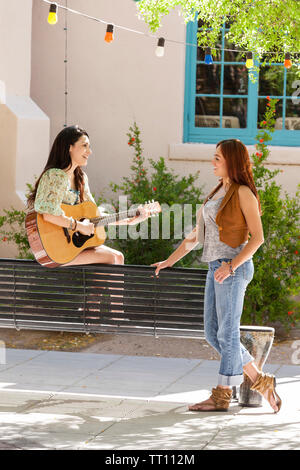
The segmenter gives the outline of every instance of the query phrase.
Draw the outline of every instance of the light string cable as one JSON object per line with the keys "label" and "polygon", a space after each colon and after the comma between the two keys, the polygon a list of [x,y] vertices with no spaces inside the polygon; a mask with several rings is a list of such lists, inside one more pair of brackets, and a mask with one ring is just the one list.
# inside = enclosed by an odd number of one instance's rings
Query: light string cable
{"label": "light string cable", "polygon": [[68,123],[68,0],[65,0],[66,2],[65,27],[64,26],[65,34],[65,57],[64,61],[65,65],[65,120],[64,127],[67,127]]}
{"label": "light string cable", "polygon": [[[104,20],[70,8],[66,6],[60,4],[56,2],[52,2],[49,0],[41,0],[41,1],[50,5],[53,3],[56,3],[57,7],[68,11],[71,13],[76,14],[91,20],[107,25],[112,24],[116,28],[130,32],[148,37],[154,39],[159,40],[160,37],[152,34],[143,32],[110,22]],[[184,45],[186,46],[199,47],[197,44],[171,39],[166,38],[165,41],[171,43]],[[252,52],[252,51],[233,49],[223,48],[215,46],[211,49],[217,50],[221,50],[231,52],[238,52],[243,53]],[[278,52],[270,51],[264,51],[263,54],[278,54]],[[300,51],[295,52],[289,51],[290,54],[296,54]]]}

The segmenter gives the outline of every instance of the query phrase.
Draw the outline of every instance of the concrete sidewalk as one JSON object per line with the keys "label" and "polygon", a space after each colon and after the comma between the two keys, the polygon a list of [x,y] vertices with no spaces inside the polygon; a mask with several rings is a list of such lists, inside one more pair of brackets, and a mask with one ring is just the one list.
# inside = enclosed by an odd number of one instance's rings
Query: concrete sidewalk
{"label": "concrete sidewalk", "polygon": [[6,353],[6,364],[0,365],[0,398],[1,404],[0,449],[65,449],[144,450],[159,449],[163,450],[264,449],[300,449],[300,366],[266,365],[264,371],[276,374],[279,394],[283,401],[282,410],[276,415],[266,401],[261,408],[242,408],[234,401],[227,413],[197,413],[186,410],[188,404],[208,398],[211,387],[215,386],[219,363],[215,361],[96,354],[8,349]]}

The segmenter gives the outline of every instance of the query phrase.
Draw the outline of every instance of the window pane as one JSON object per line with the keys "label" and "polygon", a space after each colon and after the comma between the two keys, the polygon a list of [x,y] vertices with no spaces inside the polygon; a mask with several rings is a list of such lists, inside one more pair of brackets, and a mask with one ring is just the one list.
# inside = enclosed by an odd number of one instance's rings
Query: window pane
{"label": "window pane", "polygon": [[224,88],[223,92],[226,96],[226,94],[247,94],[248,90],[248,71],[245,66],[235,65],[224,65]]}
{"label": "window pane", "polygon": [[293,92],[294,94],[298,89],[298,95],[296,96],[300,96],[299,89],[300,91],[300,80],[299,71],[298,67],[294,66],[289,69],[287,69],[286,86],[286,96],[293,96]]}
{"label": "window pane", "polygon": [[300,130],[300,99],[288,99],[286,102],[286,112],[285,125],[285,129],[294,130]]}
{"label": "window pane", "polygon": [[196,93],[207,94],[220,94],[220,78],[221,66],[213,64],[209,65],[203,64],[197,64],[196,88]]}
{"label": "window pane", "polygon": [[[260,126],[260,122],[264,120],[264,115],[267,109],[266,105],[268,101],[265,99],[259,99],[258,102],[258,121],[257,126],[260,130],[260,128],[264,128],[264,126]],[[275,124],[275,129],[278,130],[282,129],[282,100],[279,100],[276,105],[276,111],[274,115],[275,119],[276,119]]]}
{"label": "window pane", "polygon": [[200,97],[196,97],[195,110],[195,127],[220,127],[219,112],[219,102],[220,102],[219,98]]}
{"label": "window pane", "polygon": [[[227,51],[225,50],[224,53],[224,61],[227,62],[233,62],[237,61],[241,62],[245,62],[245,57],[246,56],[242,57],[242,53],[240,52]],[[236,49],[240,49],[239,47],[225,39],[225,49],[229,49],[235,50]]]}
{"label": "window pane", "polygon": [[266,66],[260,67],[259,78],[259,95],[263,95],[267,96],[269,95],[282,96],[283,93],[284,70],[283,66]]}
{"label": "window pane", "polygon": [[247,128],[247,98],[223,98],[223,107],[222,128]]}

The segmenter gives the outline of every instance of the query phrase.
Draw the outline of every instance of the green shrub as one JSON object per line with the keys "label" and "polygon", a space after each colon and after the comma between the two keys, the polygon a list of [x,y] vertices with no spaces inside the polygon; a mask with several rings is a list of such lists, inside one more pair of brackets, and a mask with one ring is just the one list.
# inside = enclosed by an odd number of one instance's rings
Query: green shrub
{"label": "green shrub", "polygon": [[264,120],[260,124],[262,129],[258,132],[257,139],[256,152],[252,155],[253,163],[253,175],[260,199],[263,213],[262,220],[264,235],[264,242],[254,255],[253,260],[255,268],[254,276],[246,291],[243,315],[242,319],[244,323],[265,325],[279,321],[287,330],[299,323],[299,303],[291,298],[299,293],[299,265],[300,239],[299,235],[300,191],[296,191],[296,197],[291,197],[286,193],[283,197],[280,186],[274,180],[275,176],[283,169],[271,171],[263,165],[270,153],[266,144],[271,141],[275,123],[274,114],[277,100],[268,100],[267,109]]}
{"label": "green shrub", "polygon": [[[1,243],[8,243],[12,244],[16,246],[18,251],[17,258],[22,259],[34,259],[34,257],[30,249],[30,248],[25,228],[25,222],[26,212],[23,210],[18,210],[11,208],[10,210],[4,209],[4,215],[0,216],[0,239]],[[31,185],[27,184],[28,189],[31,189]]]}
{"label": "green shrub", "polygon": [[[128,135],[128,143],[132,148],[134,152],[133,162],[131,166],[132,174],[128,177],[123,177],[121,185],[111,183],[111,190],[117,194],[126,194],[129,206],[142,204],[150,200],[157,200],[162,206],[165,218],[166,207],[177,209],[178,213],[182,211],[185,205],[190,205],[192,217],[190,227],[185,227],[187,232],[195,223],[197,203],[199,206],[201,202],[202,189],[194,185],[199,176],[199,172],[183,177],[176,176],[173,171],[167,168],[165,161],[161,156],[157,162],[149,158],[150,170],[146,167],[138,125],[134,123],[133,127],[130,127]],[[178,219],[170,210],[170,235],[167,239],[163,238],[163,231],[162,212],[157,222],[159,229],[159,238],[154,240],[151,236],[151,218],[141,223],[139,228],[141,236],[136,239],[128,237],[121,239],[120,234],[127,228],[118,228],[116,238],[108,243],[125,254],[125,263],[130,264],[142,264],[147,265],[167,258],[173,251],[175,247],[184,237],[183,217],[176,225]],[[175,265],[177,266],[190,266],[199,254],[199,250],[195,250]],[[110,203],[119,211],[119,199],[113,198]]]}

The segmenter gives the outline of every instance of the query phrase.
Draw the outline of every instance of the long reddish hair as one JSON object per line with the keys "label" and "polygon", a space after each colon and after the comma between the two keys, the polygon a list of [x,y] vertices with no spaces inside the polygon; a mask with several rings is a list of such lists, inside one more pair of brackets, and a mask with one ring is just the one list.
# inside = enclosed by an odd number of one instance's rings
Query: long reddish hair
{"label": "long reddish hair", "polygon": [[261,206],[258,193],[254,182],[252,170],[252,165],[247,148],[240,140],[236,139],[229,139],[227,140],[222,140],[216,144],[216,148],[220,147],[222,154],[226,161],[228,176],[230,180],[236,182],[237,184],[244,185],[248,186],[256,197],[258,201],[259,207],[259,212],[261,216],[262,214]]}

